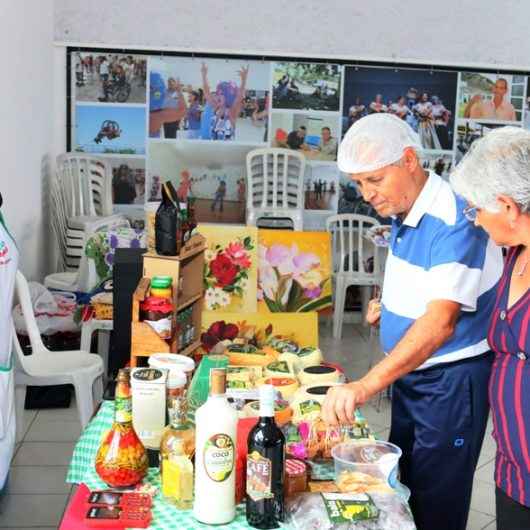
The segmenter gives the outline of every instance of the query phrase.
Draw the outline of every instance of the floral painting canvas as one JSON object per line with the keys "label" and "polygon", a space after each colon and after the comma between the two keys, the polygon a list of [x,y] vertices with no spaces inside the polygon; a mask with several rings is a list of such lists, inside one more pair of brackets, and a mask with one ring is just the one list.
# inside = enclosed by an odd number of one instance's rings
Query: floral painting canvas
{"label": "floral painting canvas", "polygon": [[259,230],[258,243],[258,311],[263,312],[299,312],[318,311],[331,306],[331,278],[330,235],[325,232],[299,232],[284,230]]}
{"label": "floral painting canvas", "polygon": [[216,311],[254,313],[257,309],[257,229],[253,227],[199,224],[198,230],[207,239],[207,248],[205,254],[204,284],[205,292],[204,311]]}

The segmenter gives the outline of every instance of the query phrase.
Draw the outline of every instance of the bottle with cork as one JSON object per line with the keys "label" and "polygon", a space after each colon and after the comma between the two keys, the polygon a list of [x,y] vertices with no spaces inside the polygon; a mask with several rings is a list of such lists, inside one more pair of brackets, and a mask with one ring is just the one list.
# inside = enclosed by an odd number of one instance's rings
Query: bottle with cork
{"label": "bottle with cork", "polygon": [[199,521],[206,524],[227,524],[235,518],[235,467],[237,424],[238,418],[237,412],[228,402],[226,396],[226,369],[215,369],[210,370],[210,393],[208,399],[196,412],[196,467],[194,513],[195,518]]}

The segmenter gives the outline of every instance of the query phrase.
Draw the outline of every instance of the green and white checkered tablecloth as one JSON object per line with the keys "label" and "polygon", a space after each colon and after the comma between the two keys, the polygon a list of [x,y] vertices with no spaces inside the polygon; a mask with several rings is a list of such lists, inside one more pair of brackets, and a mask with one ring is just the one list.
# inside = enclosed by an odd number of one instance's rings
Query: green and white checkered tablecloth
{"label": "green and white checkered tablecloth", "polygon": [[[96,415],[84,431],[76,445],[66,479],[67,483],[85,483],[90,490],[109,488],[99,478],[94,468],[95,457],[104,432],[111,428],[114,416],[114,401],[105,401]],[[159,492],[154,499],[153,512],[153,520],[148,529],[155,530],[167,530],[171,529],[186,530],[194,530],[208,527],[198,522],[194,519],[191,511],[180,511],[168,503],[163,501]],[[236,518],[230,524],[219,526],[218,528],[234,530],[241,530],[250,528],[246,522],[244,505],[237,506]],[[150,468],[145,481],[160,488],[160,481],[158,468]]]}

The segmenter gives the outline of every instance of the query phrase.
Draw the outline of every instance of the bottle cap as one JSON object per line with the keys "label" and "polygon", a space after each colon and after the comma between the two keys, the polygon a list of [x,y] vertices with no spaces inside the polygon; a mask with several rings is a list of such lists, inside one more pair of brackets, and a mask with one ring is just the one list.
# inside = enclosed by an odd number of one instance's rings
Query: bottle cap
{"label": "bottle cap", "polygon": [[211,395],[224,395],[226,390],[226,369],[219,368],[215,368],[210,371],[210,391]]}
{"label": "bottle cap", "polygon": [[151,280],[151,287],[158,288],[167,288],[172,286],[172,277],[170,276],[154,276]]}
{"label": "bottle cap", "polygon": [[276,395],[276,391],[273,385],[263,385],[259,387],[260,411],[260,417],[274,417],[274,404]]}

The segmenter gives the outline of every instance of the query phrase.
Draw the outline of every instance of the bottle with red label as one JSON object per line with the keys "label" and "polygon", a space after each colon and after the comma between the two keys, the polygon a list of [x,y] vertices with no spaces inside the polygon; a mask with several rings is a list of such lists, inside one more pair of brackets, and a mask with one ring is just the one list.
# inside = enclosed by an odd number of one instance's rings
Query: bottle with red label
{"label": "bottle with red label", "polygon": [[264,385],[259,388],[260,398],[260,417],[257,424],[250,432],[248,437],[246,518],[248,523],[251,527],[262,529],[270,529],[279,528],[284,519],[284,472],[285,450],[285,437],[275,421],[274,412],[275,390],[272,385]]}

